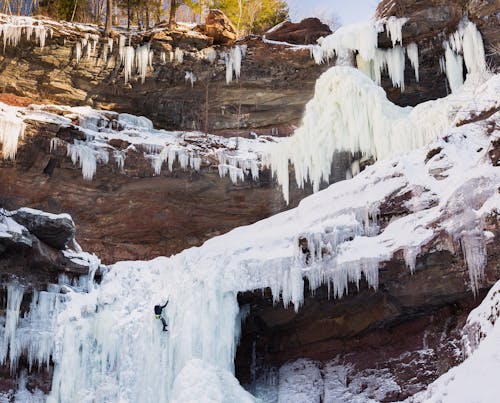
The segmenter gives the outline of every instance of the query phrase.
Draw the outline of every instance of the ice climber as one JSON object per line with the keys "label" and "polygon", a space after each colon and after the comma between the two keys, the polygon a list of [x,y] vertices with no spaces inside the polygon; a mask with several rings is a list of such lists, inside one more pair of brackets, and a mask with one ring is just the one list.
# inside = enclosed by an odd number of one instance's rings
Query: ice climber
{"label": "ice climber", "polygon": [[156,319],[160,319],[163,325],[163,331],[167,331],[167,325],[166,321],[164,317],[162,317],[162,313],[163,309],[167,306],[169,301],[167,301],[163,306],[159,305],[155,305],[154,308],[155,315]]}

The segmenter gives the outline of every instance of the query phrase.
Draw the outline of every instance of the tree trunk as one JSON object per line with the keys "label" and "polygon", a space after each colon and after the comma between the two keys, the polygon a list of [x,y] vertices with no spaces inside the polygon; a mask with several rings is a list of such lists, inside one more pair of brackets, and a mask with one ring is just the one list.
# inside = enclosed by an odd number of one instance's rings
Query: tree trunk
{"label": "tree trunk", "polygon": [[169,28],[172,29],[174,28],[175,24],[176,13],[177,7],[177,0],[172,0],[170,1],[169,20]]}
{"label": "tree trunk", "polygon": [[112,18],[113,4],[112,0],[107,0],[106,3],[107,4],[106,11],[106,21],[104,35],[109,35],[112,31]]}

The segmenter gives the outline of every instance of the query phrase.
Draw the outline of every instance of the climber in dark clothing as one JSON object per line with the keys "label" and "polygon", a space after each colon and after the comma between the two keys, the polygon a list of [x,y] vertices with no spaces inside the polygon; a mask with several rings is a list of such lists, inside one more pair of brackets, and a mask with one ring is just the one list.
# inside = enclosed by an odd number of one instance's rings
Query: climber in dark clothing
{"label": "climber in dark clothing", "polygon": [[161,317],[163,309],[167,306],[169,301],[167,301],[163,306],[159,305],[155,305],[154,308],[155,315],[156,319],[160,319],[163,325],[163,331],[167,331],[167,324],[165,318]]}

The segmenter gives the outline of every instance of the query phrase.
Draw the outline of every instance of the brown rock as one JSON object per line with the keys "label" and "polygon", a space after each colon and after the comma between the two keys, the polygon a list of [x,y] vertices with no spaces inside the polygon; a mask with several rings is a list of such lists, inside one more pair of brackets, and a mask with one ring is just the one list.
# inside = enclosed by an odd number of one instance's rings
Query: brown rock
{"label": "brown rock", "polygon": [[298,23],[294,23],[287,21],[282,24],[276,29],[265,34],[266,38],[270,40],[286,42],[294,44],[315,44],[318,38],[326,36],[332,33],[331,29],[317,18],[307,18]]}
{"label": "brown rock", "polygon": [[225,45],[230,45],[236,41],[237,35],[236,29],[232,23],[226,15],[222,11],[218,10],[210,10],[210,11],[206,18],[205,27],[205,34],[208,36],[213,38],[214,44]]}

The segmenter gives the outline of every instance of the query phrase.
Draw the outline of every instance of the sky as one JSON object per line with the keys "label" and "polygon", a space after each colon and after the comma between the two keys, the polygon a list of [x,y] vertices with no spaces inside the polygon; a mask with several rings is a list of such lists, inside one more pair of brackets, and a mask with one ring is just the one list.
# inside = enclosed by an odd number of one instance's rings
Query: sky
{"label": "sky", "polygon": [[287,0],[290,8],[290,13],[292,21],[298,21],[305,17],[316,16],[321,19],[332,19],[333,14],[338,16],[342,25],[346,25],[355,22],[363,21],[368,19],[373,15],[379,0]]}

